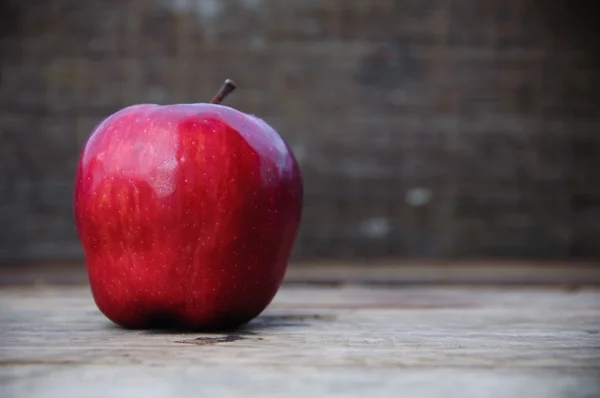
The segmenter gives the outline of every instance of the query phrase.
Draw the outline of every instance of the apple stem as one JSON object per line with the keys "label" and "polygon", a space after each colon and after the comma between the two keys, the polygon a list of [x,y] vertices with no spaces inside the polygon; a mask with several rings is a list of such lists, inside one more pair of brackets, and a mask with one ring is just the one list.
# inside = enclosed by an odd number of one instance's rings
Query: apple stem
{"label": "apple stem", "polygon": [[214,96],[210,102],[213,104],[220,104],[223,100],[226,97],[233,91],[235,90],[237,86],[236,85],[234,81],[230,79],[226,79],[222,86],[220,88],[216,95]]}

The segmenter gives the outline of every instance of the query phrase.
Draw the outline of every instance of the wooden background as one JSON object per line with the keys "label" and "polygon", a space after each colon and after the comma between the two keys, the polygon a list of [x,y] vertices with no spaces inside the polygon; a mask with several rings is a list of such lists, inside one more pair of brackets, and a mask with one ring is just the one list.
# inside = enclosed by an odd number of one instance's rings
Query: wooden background
{"label": "wooden background", "polygon": [[226,76],[236,79],[240,88],[227,103],[267,119],[294,148],[306,180],[306,207],[294,259],[369,257],[452,257],[491,256],[547,258],[600,256],[600,112],[596,17],[585,1],[495,0],[480,2],[461,0],[286,0],[2,0],[0,30],[0,260],[7,262],[25,259],[79,259],[81,254],[72,222],[71,193],[75,160],[92,127],[102,118],[121,107],[138,102],[199,102],[208,100]]}

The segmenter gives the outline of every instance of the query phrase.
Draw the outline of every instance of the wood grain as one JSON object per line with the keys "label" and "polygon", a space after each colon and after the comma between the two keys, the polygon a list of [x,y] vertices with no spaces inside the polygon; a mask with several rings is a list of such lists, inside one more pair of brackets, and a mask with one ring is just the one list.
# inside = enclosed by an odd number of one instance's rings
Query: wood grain
{"label": "wood grain", "polygon": [[[422,285],[517,285],[521,286],[568,285],[600,286],[600,262],[594,261],[563,262],[501,261],[482,260],[460,261],[395,261],[359,262],[321,262],[293,263],[289,265],[284,283],[291,284],[333,285],[346,284],[378,285],[387,286]],[[88,283],[84,264],[76,262],[68,264],[43,263],[5,264],[0,267],[0,286],[57,284],[68,285]]]}
{"label": "wood grain", "polygon": [[354,396],[486,397],[571,398],[600,396],[600,290],[595,288],[572,290],[525,287],[450,287],[320,286],[285,285],[265,313],[245,327],[228,333],[215,334],[127,331],[115,327],[98,312],[86,286],[48,286],[6,287],[0,288],[0,397],[193,397]]}

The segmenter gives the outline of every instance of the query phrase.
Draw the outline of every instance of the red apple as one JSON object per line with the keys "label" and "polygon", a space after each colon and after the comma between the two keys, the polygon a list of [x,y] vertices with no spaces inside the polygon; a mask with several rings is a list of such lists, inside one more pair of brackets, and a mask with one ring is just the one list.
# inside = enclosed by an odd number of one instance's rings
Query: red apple
{"label": "red apple", "polygon": [[276,131],[261,119],[220,104],[221,100],[236,86],[228,79],[211,103],[164,105],[144,104],[127,107],[106,118],[92,132],[82,151],[77,167],[74,192],[74,210],[77,231],[83,250],[93,298],[101,312],[115,323],[127,328],[172,328],[211,330],[241,326],[258,316],[272,300],[281,285],[297,234],[301,215],[303,188],[300,171],[292,152]]}

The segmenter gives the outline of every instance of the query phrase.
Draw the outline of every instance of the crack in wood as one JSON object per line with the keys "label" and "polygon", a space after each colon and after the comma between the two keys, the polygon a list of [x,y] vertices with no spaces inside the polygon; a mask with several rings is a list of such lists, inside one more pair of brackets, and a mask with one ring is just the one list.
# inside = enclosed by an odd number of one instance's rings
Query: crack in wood
{"label": "crack in wood", "polygon": [[[238,335],[226,335],[228,336],[212,337],[199,337],[194,339],[190,339],[182,340],[175,341],[175,343],[196,345],[201,346],[213,345],[223,343],[228,343],[235,342],[241,340],[247,340],[248,338]],[[262,338],[256,338],[255,340],[262,340]]]}

